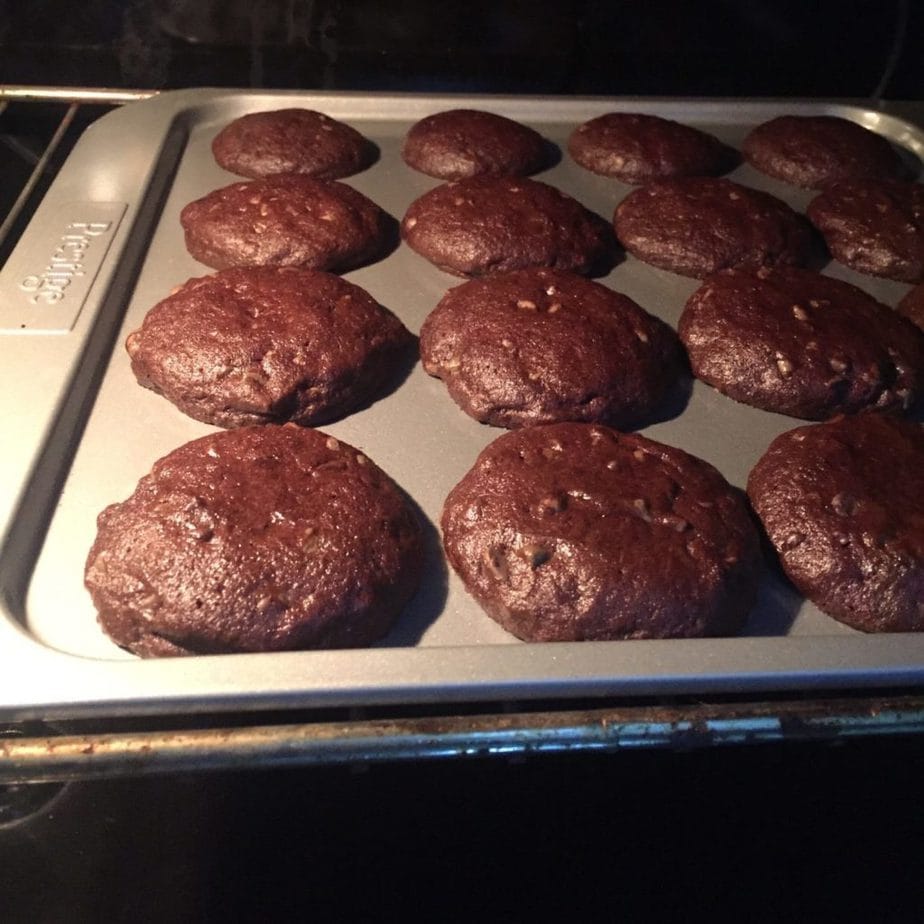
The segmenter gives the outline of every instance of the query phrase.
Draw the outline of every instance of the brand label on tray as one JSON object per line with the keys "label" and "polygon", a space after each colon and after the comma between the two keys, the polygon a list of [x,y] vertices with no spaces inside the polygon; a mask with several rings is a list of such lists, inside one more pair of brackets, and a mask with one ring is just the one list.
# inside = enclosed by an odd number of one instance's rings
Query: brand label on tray
{"label": "brand label on tray", "polygon": [[39,215],[33,220],[0,276],[0,328],[5,333],[66,332],[72,329],[84,305],[126,209],[126,203],[100,202],[72,202],[63,204],[49,215]]}

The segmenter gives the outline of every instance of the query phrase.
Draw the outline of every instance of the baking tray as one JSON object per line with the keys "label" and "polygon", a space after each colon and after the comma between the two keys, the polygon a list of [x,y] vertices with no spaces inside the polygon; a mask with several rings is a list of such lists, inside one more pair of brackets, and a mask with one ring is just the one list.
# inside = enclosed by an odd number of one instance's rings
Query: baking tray
{"label": "baking tray", "polygon": [[[325,430],[365,451],[413,497],[427,522],[428,560],[423,587],[392,633],[376,647],[363,650],[208,656],[142,661],[118,649],[101,633],[81,577],[100,509],[128,496],[156,459],[210,430],[135,383],[122,342],[149,308],[183,280],[209,272],[186,253],[177,216],[184,204],[237,179],[214,164],[209,147],[216,130],[244,112],[297,105],[317,109],[354,125],[377,144],[380,156],[372,168],[346,180],[399,219],[411,201],[438,182],[404,166],[399,149],[408,126],[430,112],[464,105],[493,110],[532,125],[561,150],[561,160],[536,178],[559,186],[608,219],[629,187],[578,168],[565,153],[566,138],[578,123],[612,109],[648,112],[702,127],[737,147],[750,127],[779,114],[832,114],[854,119],[902,146],[916,170],[924,153],[924,105],[899,103],[879,110],[859,102],[529,98],[195,90],[170,93],[111,112],[90,127],[72,153],[0,276],[2,451],[0,455],[0,596],[0,712],[11,718],[120,715],[300,707],[756,691],[911,685],[924,681],[924,634],[866,636],[837,623],[803,600],[768,562],[757,603],[742,637],[723,639],[524,644],[505,633],[470,599],[442,559],[437,525],[444,498],[486,444],[503,432],[468,419],[419,365],[393,393]],[[695,381],[684,401],[643,432],[709,460],[739,487],[773,436],[801,422],[745,407]],[[382,261],[347,274],[416,330],[447,289],[459,283],[401,245]],[[699,284],[625,256],[603,281],[675,326],[683,303]],[[772,180],[743,165],[730,177],[781,196],[801,212],[814,194]],[[910,287],[856,274],[833,263],[823,269],[893,305]]]}

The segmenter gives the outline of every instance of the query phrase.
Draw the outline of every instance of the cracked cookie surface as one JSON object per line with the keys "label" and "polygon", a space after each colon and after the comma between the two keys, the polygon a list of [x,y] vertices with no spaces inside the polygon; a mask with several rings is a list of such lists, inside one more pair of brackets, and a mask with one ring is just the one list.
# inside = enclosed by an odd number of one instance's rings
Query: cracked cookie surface
{"label": "cracked cookie surface", "polygon": [[751,472],[746,490],[778,554],[785,573],[801,592],[825,612],[851,627],[868,632],[924,631],[924,429],[919,423],[866,413],[790,430],[776,438]]}
{"label": "cracked cookie surface", "polygon": [[357,173],[370,164],[375,154],[372,144],[353,128],[318,111],[295,108],[249,113],[228,124],[213,138],[212,151],[218,164],[232,173],[253,178],[289,173],[297,173],[324,179],[336,179]]}
{"label": "cracked cookie surface", "polygon": [[360,287],[328,273],[292,267],[238,267],[187,281],[148,312],[140,328],[130,334],[125,342],[138,383],[164,396],[192,418],[222,427],[289,421],[310,426],[340,418],[379,393],[400,355],[414,340],[401,322]]}
{"label": "cracked cookie surface", "polygon": [[679,176],[715,176],[731,170],[739,160],[737,152],[703,131],[666,118],[638,113],[612,112],[592,119],[578,127],[569,138],[568,149],[574,161],[592,172],[632,184],[642,184],[657,179]]}
{"label": "cracked cookie surface", "polygon": [[223,430],[185,444],[158,461],[126,501],[109,506],[99,515],[97,536],[86,563],[85,579],[103,628],[118,645],[144,657],[367,646],[387,632],[418,587],[422,565],[420,526],[406,499],[390,479],[364,454],[325,433],[289,425]]}
{"label": "cracked cookie surface", "polygon": [[809,204],[806,215],[823,236],[832,256],[839,262],[858,272],[909,283],[924,282],[924,184],[864,178],[837,183],[828,187]]}
{"label": "cracked cookie surface", "polygon": [[788,115],[775,118],[755,127],[744,140],[742,150],[747,161],[763,173],[800,187],[821,188],[831,183],[861,177],[898,178],[902,171],[901,160],[885,138],[847,119],[833,116],[794,116]]}
{"label": "cracked cookie surface", "polygon": [[469,415],[491,425],[513,428],[568,420],[605,423],[627,429],[649,418],[679,373],[680,348],[673,330],[624,295],[575,274],[544,268],[530,268],[467,282],[450,290],[422,324],[420,345],[423,367],[429,373],[443,379],[453,400]]}
{"label": "cracked cookie surface", "polygon": [[370,261],[381,254],[387,238],[387,216],[377,205],[347,184],[293,174],[286,174],[228,185],[184,206],[180,217],[187,249],[196,260],[215,269],[243,266],[283,265],[342,272]]}
{"label": "cracked cookie surface", "polygon": [[545,141],[536,131],[509,118],[485,111],[466,109],[454,109],[432,114],[413,124],[406,137],[402,149],[402,159],[411,167],[430,176],[450,180],[479,175],[508,176],[528,175],[542,169],[546,161]]}
{"label": "cracked cookie surface", "polygon": [[447,498],[442,515],[443,542],[450,562],[470,592],[490,616],[518,638],[536,641],[570,641],[694,637],[732,634],[741,628],[756,596],[760,554],[756,530],[741,494],[707,463],[673,447],[596,424],[564,423],[511,431],[490,444]]}
{"label": "cracked cookie surface", "polygon": [[602,218],[588,210],[576,200],[550,185],[526,178],[478,176],[441,185],[415,200],[407,210],[401,225],[402,237],[413,250],[444,271],[461,276],[484,276],[532,266],[544,266],[581,273],[592,273],[611,260],[615,244],[611,230]]}
{"label": "cracked cookie surface", "polygon": [[695,375],[735,400],[763,409],[806,419],[826,419],[839,413],[855,413],[862,410],[907,411],[919,397],[924,379],[924,336],[909,321],[851,284],[806,270],[786,267],[771,269],[725,271],[709,277],[687,302],[678,327]]}
{"label": "cracked cookie surface", "polygon": [[656,181],[633,191],[617,207],[613,218],[616,234],[625,249],[644,262],[686,276],[702,278],[725,268],[757,268],[761,266],[802,265],[809,259],[813,235],[809,223],[780,199],[723,178],[703,177],[681,177]]}

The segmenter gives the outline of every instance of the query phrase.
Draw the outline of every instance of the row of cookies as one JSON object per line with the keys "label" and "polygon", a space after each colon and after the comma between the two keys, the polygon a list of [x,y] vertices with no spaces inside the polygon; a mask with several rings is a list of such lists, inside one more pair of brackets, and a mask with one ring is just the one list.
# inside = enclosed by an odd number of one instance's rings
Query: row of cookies
{"label": "row of cookies", "polygon": [[[329,422],[380,396],[396,378],[414,340],[401,322],[360,287],[332,274],[292,267],[233,268],[186,283],[151,309],[125,343],[137,381],[165,396],[194,419],[220,426],[291,421],[308,426]],[[516,427],[570,420],[633,428],[650,422],[683,369],[682,350],[672,329],[629,298],[597,282],[560,270],[536,267],[470,281],[450,289],[424,321],[419,339],[423,369],[444,381],[453,400],[474,419],[497,426]],[[695,376],[736,400],[766,410],[814,421],[868,409],[903,412],[912,408],[921,394],[924,371],[924,332],[853,285],[806,270],[785,268],[727,271],[709,277],[688,301],[680,319],[679,334]]]}
{"label": "row of cookies", "polygon": [[[309,110],[288,109],[242,116],[219,133],[212,144],[217,162],[228,170],[262,181],[229,186],[188,207],[183,220],[190,252],[212,268],[241,263],[286,263],[340,271],[377,257],[384,247],[385,216],[349,186],[321,182],[360,171],[374,158],[373,146],[350,126]],[[652,264],[698,278],[732,265],[803,264],[810,258],[811,234],[806,224],[778,198],[715,177],[736,165],[738,153],[700,130],[658,117],[631,113],[609,113],[578,126],[569,140],[570,155],[589,170],[646,187],[626,197],[614,215],[615,236],[629,252]],[[409,245],[448,272],[475,274],[514,268],[513,257],[503,256],[505,240],[526,230],[535,243],[520,265],[542,260],[545,264],[588,272],[603,265],[612,241],[585,209],[544,184],[489,179],[534,173],[548,164],[547,145],[536,131],[497,114],[453,109],[421,120],[410,129],[401,152],[408,165],[441,179],[462,180],[462,185],[436,189],[409,208],[401,229]],[[921,217],[924,212],[924,192],[919,184],[904,181],[904,162],[884,138],[848,120],[832,116],[786,116],[761,124],[747,136],[742,148],[747,161],[768,175],[800,186],[824,189],[806,210],[834,257],[857,271],[920,283],[924,269]],[[556,241],[538,233],[540,225],[581,226],[581,253],[556,252]],[[481,222],[479,232],[451,235],[444,212],[455,207],[455,223]],[[511,215],[505,227],[488,227],[491,216],[503,211]],[[338,229],[336,243],[323,230]],[[500,201],[483,219],[484,208]]]}
{"label": "row of cookies", "polygon": [[556,188],[529,178],[478,176],[440,185],[410,204],[402,222],[402,236],[413,249],[443,270],[458,275],[482,275],[541,263],[585,273],[605,272],[613,264],[615,242],[647,264],[698,279],[724,268],[787,265],[805,266],[821,255],[812,226],[820,232],[833,258],[856,271],[914,284],[924,280],[924,185],[897,180],[858,179],[831,184],[808,205],[807,219],[775,196],[721,177],[683,176],[656,180],[631,192],[615,207],[611,232],[596,215]]}
{"label": "row of cookies", "polygon": [[[229,172],[253,178],[290,172],[333,180],[354,174],[368,167],[376,155],[375,146],[352,127],[314,110],[292,108],[247,114],[230,123],[216,135],[212,147],[216,161]],[[578,125],[568,140],[568,152],[578,164],[592,171],[633,185],[670,177],[720,175],[731,170],[741,160],[738,152],[704,131],[662,117],[632,112],[611,112]],[[780,116],[756,127],[747,136],[741,149],[746,160],[764,173],[800,187],[821,188],[832,183],[864,176],[899,180],[905,171],[900,158],[884,137],[840,116]],[[530,175],[548,167],[552,154],[549,144],[533,129],[493,112],[454,108],[425,117],[409,128],[401,153],[406,164],[430,176],[448,181],[478,175]]]}
{"label": "row of cookies", "polygon": [[[316,429],[268,424],[220,431],[188,443],[159,460],[129,498],[102,511],[84,575],[104,630],[120,645],[142,657],[370,645],[389,630],[418,588],[423,560],[420,524],[404,494],[363,452]],[[518,637],[534,642],[707,637],[739,632],[756,598],[762,561],[758,531],[743,497],[711,465],[677,448],[595,424],[563,423],[514,430],[491,442],[445,500],[441,520],[445,554],[468,590],[492,618]],[[788,576],[803,594],[836,619],[863,631],[920,631],[924,551],[921,504],[924,481],[924,432],[919,424],[866,413],[788,431],[773,441],[748,478],[748,496]]]}
{"label": "row of cookies", "polygon": [[[720,245],[746,236],[750,223],[761,224],[761,234],[782,236],[776,251],[749,254],[748,259],[803,263],[807,258],[808,234],[783,203],[750,189],[707,181],[660,185],[656,181],[690,177],[716,177],[737,166],[739,153],[701,130],[657,116],[614,111],[595,118],[577,127],[567,143],[570,156],[588,170],[631,184],[656,184],[648,193],[631,195],[616,214],[615,227],[620,243],[638,257],[671,270],[700,277],[744,258]],[[825,190],[808,208],[808,217],[823,235],[834,258],[856,270],[908,282],[922,282],[924,255],[921,233],[924,193],[918,184],[905,182],[909,169],[885,138],[845,118],[826,116],[780,116],[754,128],[742,143],[743,159],[763,173],[795,186]],[[374,158],[374,147],[352,127],[310,110],[289,109],[245,115],[231,123],[216,136],[212,148],[217,162],[230,171],[253,178],[292,174],[332,180],[364,169]],[[436,113],[411,126],[401,152],[407,165],[443,180],[528,175],[549,166],[549,146],[535,130],[494,113],[462,109]],[[407,241],[448,271],[465,273],[490,271],[489,257],[476,261],[443,260],[423,238],[443,237],[445,228],[410,233],[405,223]],[[527,196],[538,197],[533,207],[553,220],[564,220],[546,193],[526,185]],[[700,217],[696,235],[681,225],[660,229],[660,225],[680,210]],[[477,208],[490,196],[477,185],[456,190],[451,200],[475,198]],[[209,266],[227,265],[226,260],[193,243],[194,250]],[[704,226],[717,229],[706,241],[698,239]],[[194,214],[187,223],[193,227],[206,220]],[[439,193],[433,207],[443,207]]]}

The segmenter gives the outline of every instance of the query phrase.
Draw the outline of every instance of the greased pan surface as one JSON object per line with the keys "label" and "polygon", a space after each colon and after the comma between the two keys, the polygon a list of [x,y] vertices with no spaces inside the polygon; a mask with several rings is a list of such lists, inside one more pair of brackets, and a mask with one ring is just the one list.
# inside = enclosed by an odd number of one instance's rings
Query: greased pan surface
{"label": "greased pan surface", "polygon": [[[430,112],[461,106],[490,109],[532,125],[560,149],[560,161],[536,178],[559,187],[607,219],[631,187],[587,172],[565,153],[568,135],[581,121],[622,108],[673,118],[712,132],[737,148],[751,127],[778,114],[836,114],[859,121],[920,156],[924,150],[921,114],[912,105],[888,115],[849,103],[396,96],[208,91],[174,92],[109,114],[89,129],[69,160],[0,278],[5,436],[2,515],[9,523],[0,563],[5,618],[0,623],[0,710],[12,714],[99,714],[423,701],[903,684],[924,680],[924,636],[862,636],[807,605],[768,563],[758,602],[742,637],[731,639],[530,645],[506,635],[470,598],[442,560],[437,525],[444,498],[486,444],[503,432],[469,420],[419,364],[394,392],[325,430],[367,452],[415,500],[427,524],[429,555],[425,585],[392,634],[372,650],[241,655],[141,662],[115,647],[101,632],[81,575],[100,509],[127,496],[159,457],[210,430],[135,382],[124,347],[125,337],[173,286],[210,271],[187,255],[178,218],[184,204],[237,179],[214,164],[209,145],[216,132],[241,113],[296,105],[319,109],[354,126],[379,146],[375,165],[346,180],[399,220],[412,200],[439,182],[407,167],[399,157],[402,140],[410,124]],[[643,433],[711,461],[738,487],[773,437],[801,422],[739,405],[696,381],[685,398]],[[446,290],[462,281],[439,271],[402,244],[381,261],[345,275],[397,314],[414,333]],[[675,326],[684,303],[699,284],[624,256],[602,281]],[[780,183],[743,164],[730,178],[777,195],[802,212],[814,193]],[[892,306],[910,287],[862,276],[831,262],[823,272],[852,282]]]}

